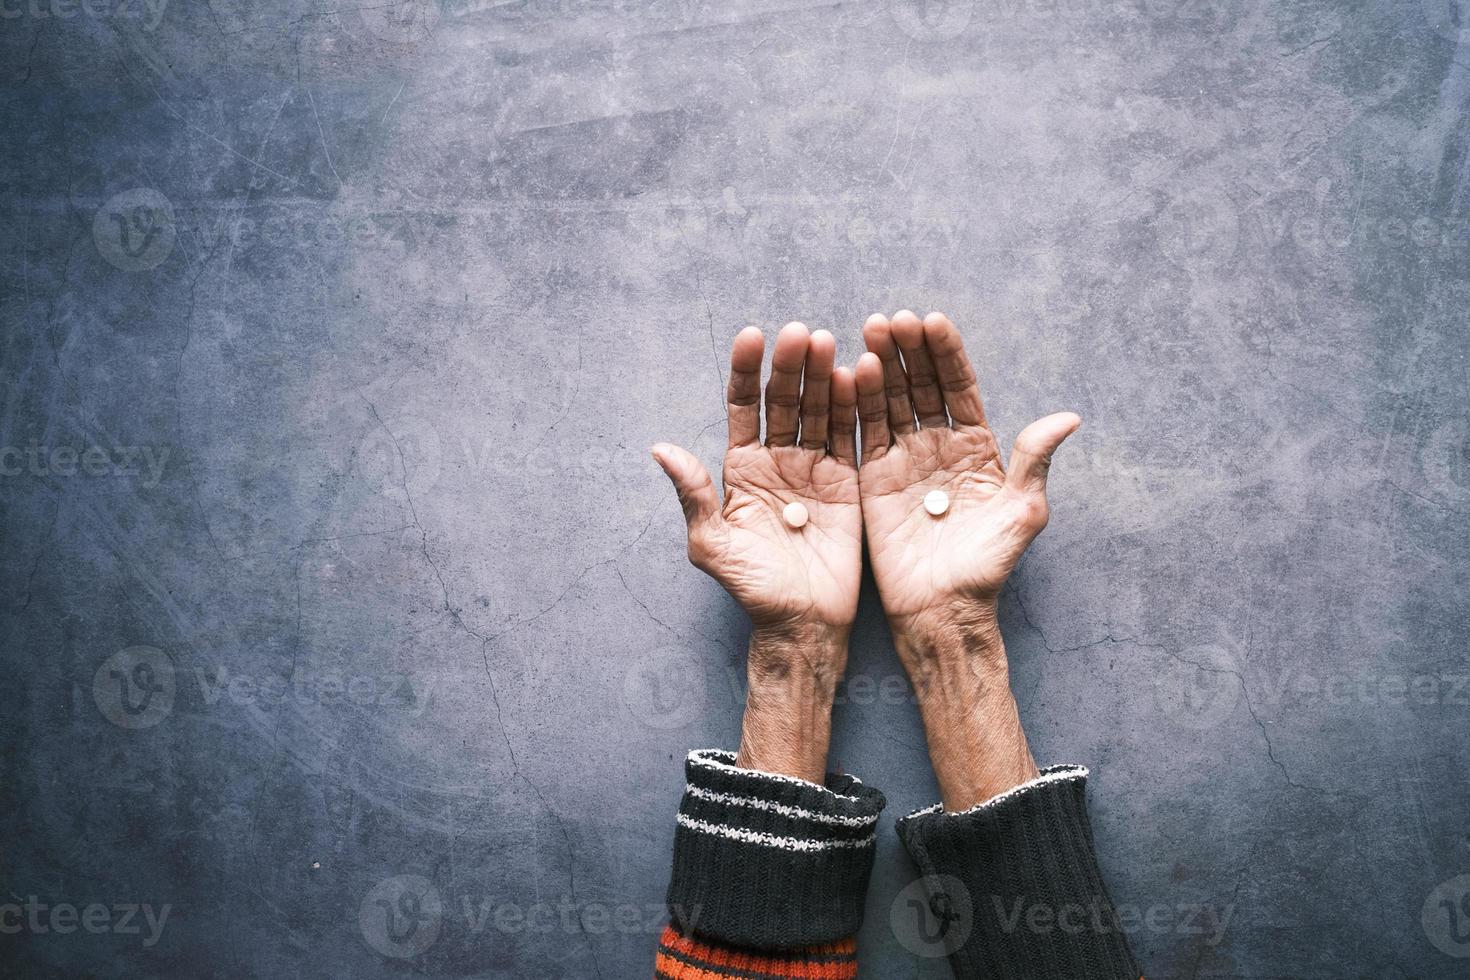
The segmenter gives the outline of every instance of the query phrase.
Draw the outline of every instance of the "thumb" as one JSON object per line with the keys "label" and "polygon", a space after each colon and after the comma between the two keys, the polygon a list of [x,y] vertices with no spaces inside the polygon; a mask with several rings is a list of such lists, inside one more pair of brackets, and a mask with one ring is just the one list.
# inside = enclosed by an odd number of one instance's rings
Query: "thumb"
{"label": "thumb", "polygon": [[1006,486],[1013,491],[1024,494],[1044,494],[1052,455],[1064,440],[1081,425],[1081,418],[1073,412],[1063,412],[1047,416],[1028,425],[1018,436],[1013,447],[1006,478]]}
{"label": "thumb", "polygon": [[653,457],[674,485],[691,532],[699,526],[716,518],[720,510],[720,503],[707,470],[692,454],[682,448],[665,443],[660,443],[653,446],[651,450]]}

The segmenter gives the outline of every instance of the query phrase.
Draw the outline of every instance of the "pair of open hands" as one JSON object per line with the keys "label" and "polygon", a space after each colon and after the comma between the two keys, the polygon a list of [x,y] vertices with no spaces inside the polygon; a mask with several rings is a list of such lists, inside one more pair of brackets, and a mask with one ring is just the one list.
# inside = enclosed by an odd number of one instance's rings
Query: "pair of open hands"
{"label": "pair of open hands", "polygon": [[[1047,522],[1046,477],[1051,454],[1081,423],[1074,413],[1051,414],[1023,429],[1006,465],[986,420],[977,380],[956,327],[940,312],[923,318],[903,310],[890,319],[874,314],[862,329],[867,350],[852,369],[836,366],[833,334],[790,323],[777,335],[764,397],[766,437],[761,441],[761,371],[766,346],[760,329],[748,327],[734,339],[728,390],[729,445],[724,462],[723,504],[705,468],[688,451],[663,443],[652,452],[676,488],[687,520],[689,560],[720,582],[750,615],[753,624],[746,740],[753,738],[751,708],[758,696],[796,711],[830,711],[831,691],[845,666],[847,637],[857,610],[864,533],[875,578],[901,659],[921,697],[934,684],[963,702],[967,683],[977,696],[992,696],[1006,669],[995,617],[998,594],[1023,552]],[[974,712],[953,703],[924,713],[933,754],[936,726]],[[789,763],[790,774],[812,779],[812,753],[792,745]],[[938,518],[925,511],[922,498],[933,489],[947,492],[950,508]],[[795,500],[808,507],[808,524],[795,530],[783,520],[783,508]],[[795,730],[770,734],[779,741],[816,737],[825,763],[825,730],[808,734],[804,722]]]}

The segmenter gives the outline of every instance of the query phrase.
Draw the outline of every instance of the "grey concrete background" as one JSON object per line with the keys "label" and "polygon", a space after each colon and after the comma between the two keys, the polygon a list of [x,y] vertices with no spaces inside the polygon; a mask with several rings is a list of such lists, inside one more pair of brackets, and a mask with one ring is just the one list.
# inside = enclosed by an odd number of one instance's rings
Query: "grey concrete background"
{"label": "grey concrete background", "polygon": [[[1034,416],[1069,407],[1087,419],[1053,470],[1054,517],[1003,602],[1016,690],[1039,760],[1086,762],[1104,867],[1150,977],[1470,977],[1470,667],[1466,657],[1467,353],[1470,11],[1439,0],[1265,3],[1259,0],[995,0],[991,3],[476,1],[381,6],[235,0],[6,0],[0,7],[0,206],[4,659],[0,969],[13,976],[329,976],[646,977],[687,748],[736,742],[745,621],[719,590],[685,563],[677,505],[645,448],[666,438],[718,463],[728,338],[743,324],[829,326],[851,362],[868,312],[943,309],[966,331],[1003,443]],[[834,761],[884,788],[893,818],[936,797],[919,726],[869,587],[835,724]],[[914,872],[885,822],[862,941],[864,977],[944,977],[889,911]]]}

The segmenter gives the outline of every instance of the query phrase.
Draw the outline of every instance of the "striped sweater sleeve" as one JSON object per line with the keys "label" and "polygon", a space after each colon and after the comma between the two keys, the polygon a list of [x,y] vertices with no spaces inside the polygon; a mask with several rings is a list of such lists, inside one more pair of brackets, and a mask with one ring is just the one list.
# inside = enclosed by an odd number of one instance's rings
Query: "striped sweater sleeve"
{"label": "striped sweater sleeve", "polygon": [[885,802],[881,793],[852,776],[828,774],[826,785],[737,767],[732,753],[713,750],[692,751],[685,762],[687,786],[677,816],[673,868],[667,899],[671,920],[660,941],[654,975],[665,978],[847,978],[856,976],[855,935],[863,919],[863,903],[875,853],[877,821]]}

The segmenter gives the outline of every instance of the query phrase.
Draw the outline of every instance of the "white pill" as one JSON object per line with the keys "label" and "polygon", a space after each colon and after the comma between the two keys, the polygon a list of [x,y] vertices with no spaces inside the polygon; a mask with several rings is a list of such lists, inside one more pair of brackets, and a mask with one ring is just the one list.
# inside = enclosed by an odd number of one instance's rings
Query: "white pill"
{"label": "white pill", "polygon": [[933,490],[926,494],[923,500],[924,507],[929,514],[937,517],[946,513],[949,507],[949,496],[944,490]]}
{"label": "white pill", "polygon": [[805,505],[799,502],[791,502],[783,509],[783,517],[788,526],[794,529],[803,527],[809,519],[809,514]]}

